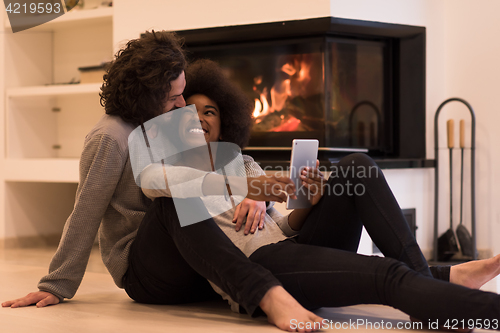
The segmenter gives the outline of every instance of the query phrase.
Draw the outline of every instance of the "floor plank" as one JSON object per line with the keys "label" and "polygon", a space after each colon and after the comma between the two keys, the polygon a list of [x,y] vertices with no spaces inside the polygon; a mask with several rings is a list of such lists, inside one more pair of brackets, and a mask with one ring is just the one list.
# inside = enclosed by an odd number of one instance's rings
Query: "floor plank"
{"label": "floor plank", "polygon": [[[183,332],[187,333],[202,332],[239,332],[243,333],[258,332],[281,332],[269,324],[264,316],[256,319],[231,312],[223,300],[177,306],[145,305],[133,302],[124,291],[116,287],[101,261],[97,249],[93,249],[87,272],[75,298],[58,305],[39,309],[33,306],[15,309],[6,308],[0,309],[0,320],[2,332],[31,333],[50,333],[67,332],[78,333],[114,331],[123,332]],[[35,290],[36,285],[40,277],[46,274],[48,265],[55,249],[51,248],[36,249],[0,250],[0,301],[16,298]],[[399,322],[406,326],[411,325],[406,314],[389,307],[374,305],[361,305],[352,307],[334,308],[322,308],[316,313],[326,319],[323,331],[333,331],[354,322],[347,330],[355,330],[359,332],[387,329],[389,322],[393,331]],[[487,285],[487,290],[496,291],[498,281],[494,281]],[[381,326],[382,321],[386,326]]]}

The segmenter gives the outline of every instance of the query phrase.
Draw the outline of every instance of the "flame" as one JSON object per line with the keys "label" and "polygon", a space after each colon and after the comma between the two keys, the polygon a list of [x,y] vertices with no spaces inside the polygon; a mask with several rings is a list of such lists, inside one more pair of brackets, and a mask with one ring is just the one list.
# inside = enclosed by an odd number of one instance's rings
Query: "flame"
{"label": "flame", "polygon": [[[263,77],[264,76],[260,75],[254,78],[254,82],[256,85],[260,85],[261,84],[263,80]],[[254,89],[256,88],[255,86]]]}
{"label": "flame", "polygon": [[255,99],[255,107],[253,113],[253,117],[255,118],[259,117],[260,113],[262,109],[262,104],[259,99]]}
{"label": "flame", "polygon": [[296,73],[296,69],[294,68],[292,64],[288,63],[286,63],[281,67],[281,71],[282,71],[290,76],[292,76]]}
{"label": "flame", "polygon": [[[261,115],[266,115],[270,110],[268,102],[265,94],[263,92],[260,96],[262,103],[262,111]],[[265,88],[264,90],[266,90]]]}
{"label": "flame", "polygon": [[290,79],[285,79],[287,80],[283,80],[281,84],[275,84],[271,89],[271,102],[274,110],[281,110],[284,108],[286,101],[291,94],[290,83]]}
{"label": "flame", "polygon": [[266,96],[267,94],[267,88],[264,88],[258,99],[256,97],[255,102],[255,107],[253,113],[254,118],[256,118],[264,116],[273,111],[270,107]]}
{"label": "flame", "polygon": [[301,122],[300,120],[294,117],[290,117],[287,121],[269,131],[273,132],[292,131],[296,131],[298,128]]}

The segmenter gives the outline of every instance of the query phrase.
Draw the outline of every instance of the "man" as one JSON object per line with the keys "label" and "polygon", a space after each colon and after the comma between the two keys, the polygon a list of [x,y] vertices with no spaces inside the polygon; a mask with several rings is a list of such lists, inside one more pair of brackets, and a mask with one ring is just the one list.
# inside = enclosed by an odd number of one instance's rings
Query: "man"
{"label": "man", "polygon": [[[100,95],[106,113],[86,137],[80,163],[80,179],[73,211],[66,222],[60,243],[49,267],[49,273],[40,280],[37,291],[15,300],[4,302],[2,306],[19,307],[34,304],[38,307],[57,304],[65,298],[72,298],[80,285],[96,235],[98,234],[102,258],[116,285],[125,289],[130,297],[139,302],[161,304],[175,304],[206,300],[216,295],[206,279],[211,280],[253,315],[259,305],[268,315],[269,321],[284,329],[289,329],[291,318],[300,322],[319,321],[319,317],[306,310],[287,293],[271,273],[259,265],[251,262],[236,248],[211,219],[181,229],[171,197],[153,201],[146,198],[135,183],[128,153],[128,137],[134,128],[161,114],[186,105],[182,93],[186,84],[184,71],[186,62],[181,43],[174,33],[151,31],[132,41],[119,51],[105,76]],[[257,200],[265,201],[265,197],[253,196]]]}

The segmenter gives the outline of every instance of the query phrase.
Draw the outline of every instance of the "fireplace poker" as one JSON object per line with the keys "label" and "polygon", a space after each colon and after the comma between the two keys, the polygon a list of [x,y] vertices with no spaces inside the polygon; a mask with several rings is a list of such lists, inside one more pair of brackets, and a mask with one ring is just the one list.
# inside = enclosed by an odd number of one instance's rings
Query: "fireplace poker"
{"label": "fireplace poker", "polygon": [[460,222],[456,230],[456,234],[459,242],[462,253],[465,256],[473,256],[472,243],[472,238],[467,228],[463,224],[463,188],[464,160],[465,138],[465,122],[462,118],[460,121],[460,140],[459,144],[461,149],[461,169],[460,192]]}
{"label": "fireplace poker", "polygon": [[449,151],[449,176],[450,180],[449,184],[450,188],[450,229],[455,245],[456,241],[455,235],[453,231],[453,160],[454,138],[454,120],[450,118],[447,122],[448,145]]}
{"label": "fireplace poker", "polygon": [[[459,143],[461,151],[461,170],[460,191],[460,224],[458,225],[462,225],[463,219],[463,181],[464,159],[465,137],[465,122],[462,118],[460,121],[460,141]],[[458,233],[458,228],[457,231]]]}
{"label": "fireplace poker", "polygon": [[453,200],[452,202],[453,194],[453,172],[452,172],[454,140],[454,123],[453,119],[447,120],[447,131],[450,165],[450,227],[444,234],[439,237],[438,242],[438,260],[442,261],[446,261],[450,259],[454,254],[458,252],[458,247],[456,237],[453,228]]}

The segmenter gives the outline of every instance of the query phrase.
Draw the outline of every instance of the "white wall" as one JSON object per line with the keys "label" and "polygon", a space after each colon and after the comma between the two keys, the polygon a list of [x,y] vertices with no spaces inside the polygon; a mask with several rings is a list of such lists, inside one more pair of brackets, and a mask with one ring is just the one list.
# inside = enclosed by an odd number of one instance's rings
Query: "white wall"
{"label": "white wall", "polygon": [[[5,110],[4,112],[5,107],[4,82],[5,79],[3,74],[0,77],[0,92],[2,92],[0,95],[0,175],[4,174],[4,161],[2,157],[5,153]],[[5,36],[4,29],[5,10],[4,3],[0,3],[0,12],[3,14],[0,14],[0,73],[4,73],[5,73],[4,62],[4,47],[5,43],[4,40]],[[1,176],[0,177],[0,214],[5,214],[5,184]],[[5,238],[5,230],[3,224],[0,224],[0,239]],[[0,216],[0,221],[4,220],[3,216]]]}
{"label": "white wall", "polygon": [[500,104],[498,100],[500,89],[500,24],[498,18],[500,11],[500,1],[492,0],[456,0],[446,2],[446,21],[447,27],[444,43],[449,56],[446,65],[446,92],[448,96],[460,96],[467,100],[475,109],[477,120],[476,176],[477,180],[477,218],[479,237],[480,241],[490,245],[495,254],[500,252],[500,243],[498,239],[500,235],[500,191],[498,187],[500,180],[500,150],[497,145],[500,141],[500,132],[498,128],[500,121]]}
{"label": "white wall", "polygon": [[120,0],[112,2],[115,8],[114,31],[114,43],[138,37],[141,32],[150,29],[179,30],[242,24],[309,18],[324,16],[329,16],[329,0],[311,0],[307,1],[299,0],[254,0],[248,1],[220,0],[208,1],[192,0],[178,1],[150,0],[146,2],[134,0]]}

